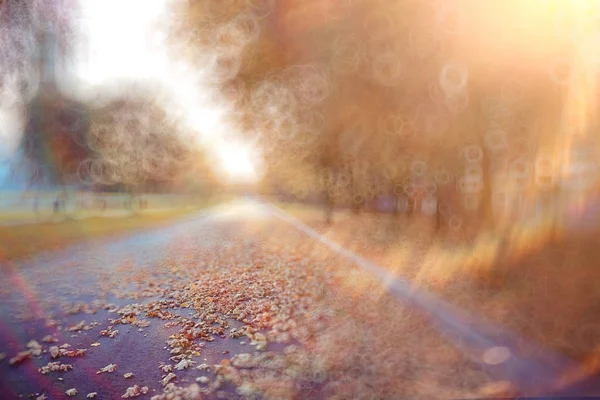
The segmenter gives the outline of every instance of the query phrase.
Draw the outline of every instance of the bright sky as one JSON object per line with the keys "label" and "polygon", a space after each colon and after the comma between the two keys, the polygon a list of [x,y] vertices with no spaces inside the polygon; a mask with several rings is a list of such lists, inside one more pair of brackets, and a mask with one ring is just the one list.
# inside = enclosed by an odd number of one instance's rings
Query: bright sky
{"label": "bright sky", "polygon": [[221,117],[222,111],[219,107],[200,93],[211,93],[209,88],[202,90],[202,73],[191,69],[183,63],[167,55],[160,32],[156,28],[156,24],[164,13],[166,0],[82,0],[85,11],[85,22],[89,36],[89,46],[79,68],[78,75],[91,85],[108,84],[115,78],[149,79],[163,83],[173,91],[174,106],[185,114],[191,127],[201,135],[200,140],[208,145],[215,154],[215,159],[225,178],[245,181],[255,179],[257,173],[253,156],[254,152],[240,140],[232,137]]}

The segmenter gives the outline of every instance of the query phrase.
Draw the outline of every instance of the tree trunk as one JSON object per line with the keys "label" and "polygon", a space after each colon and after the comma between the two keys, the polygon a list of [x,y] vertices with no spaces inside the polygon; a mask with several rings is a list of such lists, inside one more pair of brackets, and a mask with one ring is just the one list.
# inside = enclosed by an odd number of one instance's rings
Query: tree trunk
{"label": "tree trunk", "polygon": [[135,203],[135,202],[137,198],[137,193],[136,189],[132,186],[130,186],[127,191],[129,192],[129,198],[127,202],[127,207],[132,214],[137,214]]}
{"label": "tree trunk", "polygon": [[436,213],[435,230],[436,232],[440,232],[442,227],[442,216],[440,210],[440,200],[438,196],[437,201]]}
{"label": "tree trunk", "polygon": [[73,216],[68,213],[67,210],[68,203],[70,198],[69,193],[64,184],[63,184],[62,188],[61,199],[61,205],[60,207],[62,211],[63,215],[65,219],[73,219]]}
{"label": "tree trunk", "polygon": [[360,214],[361,209],[360,208],[360,203],[358,203],[352,199],[352,204],[351,209],[353,214],[357,215]]}
{"label": "tree trunk", "polygon": [[559,207],[559,199],[560,193],[558,188],[554,188],[550,195],[548,200],[549,204],[549,209],[545,211],[551,214],[551,233],[550,231],[551,239],[551,243],[556,244],[558,241],[558,237],[559,223],[560,213],[563,209]]}
{"label": "tree trunk", "polygon": [[325,189],[324,197],[325,207],[325,220],[327,225],[331,225],[333,222],[333,211],[334,205],[333,200],[330,193],[328,189]]}
{"label": "tree trunk", "polygon": [[40,213],[39,207],[39,203],[40,201],[39,196],[37,193],[34,195],[33,202],[33,209],[37,220],[38,218],[39,220],[39,211]]}
{"label": "tree trunk", "polygon": [[492,196],[493,192],[492,187],[491,165],[491,161],[486,151],[484,150],[484,154],[482,162],[482,166],[483,174],[482,173],[483,185],[481,195],[481,200],[479,212],[479,217],[482,228],[491,229],[496,227],[493,209]]}
{"label": "tree trunk", "polygon": [[416,199],[411,199],[408,201],[407,214],[407,218],[410,219],[414,216],[414,214],[416,207]]}

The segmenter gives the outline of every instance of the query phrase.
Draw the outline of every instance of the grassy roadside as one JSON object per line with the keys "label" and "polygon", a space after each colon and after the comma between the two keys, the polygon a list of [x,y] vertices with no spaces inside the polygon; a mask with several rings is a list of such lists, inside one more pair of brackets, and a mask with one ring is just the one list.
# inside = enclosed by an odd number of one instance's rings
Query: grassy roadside
{"label": "grassy roadside", "polygon": [[[37,213],[31,210],[32,211],[0,212],[0,225],[17,225],[31,223],[48,223],[53,222],[54,215],[52,210],[41,210]],[[72,212],[68,215],[73,219],[81,219],[94,216],[102,217],[103,213],[98,209],[87,209],[89,210]],[[64,218],[59,216],[57,218]]]}
{"label": "grassy roadside", "polygon": [[582,237],[564,237],[554,240],[544,226],[531,226],[516,223],[507,241],[502,241],[494,234],[482,234],[468,244],[432,237],[427,227],[416,222],[382,216],[366,215],[335,217],[332,226],[324,226],[322,212],[317,208],[302,205],[277,203],[276,205],[346,248],[375,262],[401,278],[410,280],[414,285],[438,294],[443,298],[467,311],[480,315],[518,335],[581,362],[581,369],[569,372],[571,382],[581,380],[600,371],[600,322],[596,319],[600,308],[600,291],[595,287],[600,279],[600,270],[597,266],[600,259],[600,235],[593,234]]}
{"label": "grassy roadside", "polygon": [[93,217],[82,219],[69,219],[59,222],[47,222],[0,226],[0,261],[13,260],[30,257],[43,252],[60,249],[73,244],[92,241],[120,233],[140,231],[183,219],[193,213],[205,208],[224,202],[226,200],[219,198],[213,198],[193,207],[158,210],[149,210],[130,215],[107,217]]}

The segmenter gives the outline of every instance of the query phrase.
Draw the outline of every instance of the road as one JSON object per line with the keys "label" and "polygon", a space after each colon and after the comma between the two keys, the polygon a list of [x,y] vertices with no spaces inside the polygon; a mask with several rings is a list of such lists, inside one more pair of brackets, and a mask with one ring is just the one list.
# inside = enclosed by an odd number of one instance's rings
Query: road
{"label": "road", "polygon": [[[453,307],[429,293],[417,292],[367,261],[330,242],[297,221],[275,209],[248,199],[218,206],[169,227],[107,239],[102,244],[83,244],[31,260],[2,265],[0,288],[0,353],[6,353],[0,364],[0,388],[3,398],[66,398],[66,390],[77,389],[77,399],[95,391],[98,399],[121,398],[128,390],[144,398],[328,398],[367,398],[454,399],[490,396],[492,387],[504,387],[507,381],[522,394],[535,393],[554,384],[564,370],[573,367],[572,362]],[[29,347],[33,357],[10,366],[9,359]],[[40,367],[57,368],[62,364],[70,370],[40,373]],[[111,365],[117,366],[113,372],[98,372]]]}

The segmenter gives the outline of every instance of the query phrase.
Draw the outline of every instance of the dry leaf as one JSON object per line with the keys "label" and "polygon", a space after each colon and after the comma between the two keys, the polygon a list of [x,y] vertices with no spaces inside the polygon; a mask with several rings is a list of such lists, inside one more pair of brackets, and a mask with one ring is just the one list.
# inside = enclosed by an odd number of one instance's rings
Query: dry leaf
{"label": "dry leaf", "polygon": [[19,364],[27,359],[31,357],[31,350],[26,350],[28,351],[24,351],[20,352],[14,357],[9,360],[9,364],[11,365],[15,365]]}
{"label": "dry leaf", "polygon": [[147,327],[151,325],[150,321],[146,320],[137,320],[132,322],[131,321],[131,325],[139,328],[143,328]]}
{"label": "dry leaf", "polygon": [[49,352],[52,358],[57,358],[60,354],[60,350],[57,346],[53,346],[49,348]]}
{"label": "dry leaf", "polygon": [[148,391],[148,387],[144,386],[145,387],[140,387],[139,385],[135,385],[132,387],[127,388],[126,393],[122,396],[120,397],[125,398],[136,397],[142,394],[146,394]]}
{"label": "dry leaf", "polygon": [[96,342],[94,343],[93,343],[89,346],[94,347],[100,346],[100,343]]}
{"label": "dry leaf", "polygon": [[68,396],[76,396],[78,392],[76,389],[77,388],[72,388],[70,389],[69,389],[65,392],[67,395]]}
{"label": "dry leaf", "polygon": [[70,364],[62,364],[59,362],[51,362],[46,365],[47,366],[43,366],[37,370],[44,375],[45,375],[51,372],[66,372],[73,369],[73,366]]}
{"label": "dry leaf", "polygon": [[165,386],[172,380],[176,378],[176,375],[172,373],[169,373],[162,381],[162,385]]}
{"label": "dry leaf", "polygon": [[46,322],[45,326],[48,327],[56,327],[57,325],[57,321],[56,321],[52,319],[48,319]]}
{"label": "dry leaf", "polygon": [[100,331],[100,335],[105,336],[109,336],[107,337],[114,338],[119,332],[119,330],[112,330],[112,327],[109,327],[109,329]]}
{"label": "dry leaf", "polygon": [[78,324],[68,327],[67,330],[69,332],[82,331],[85,327],[86,322],[87,321],[83,320],[78,323]]}
{"label": "dry leaf", "polygon": [[29,349],[39,348],[42,346],[37,342],[38,341],[32,340],[28,342],[26,346]]}
{"label": "dry leaf", "polygon": [[62,355],[65,355],[69,357],[78,357],[82,356],[86,353],[87,349],[76,349],[78,350],[66,351],[62,352]]}
{"label": "dry leaf", "polygon": [[133,377],[134,374],[129,372],[130,373],[126,373],[123,375],[125,379],[127,379]]}
{"label": "dry leaf", "polygon": [[169,364],[165,364],[167,365],[163,365],[159,366],[159,369],[164,373],[172,372],[173,370],[173,366]]}
{"label": "dry leaf", "polygon": [[42,342],[49,343],[55,343],[59,340],[57,339],[51,335],[47,335],[42,338]]}
{"label": "dry leaf", "polygon": [[42,351],[42,346],[37,342],[38,341],[32,340],[27,343],[26,347],[31,351],[31,355],[37,357],[41,355]]}
{"label": "dry leaf", "polygon": [[210,365],[204,363],[196,367],[197,369],[202,370],[208,370],[210,369]]}
{"label": "dry leaf", "polygon": [[255,333],[250,344],[255,345],[257,350],[261,351],[266,349],[268,343],[267,340],[266,336],[261,333]]}
{"label": "dry leaf", "polygon": [[194,365],[195,363],[194,361],[186,359],[182,359],[178,364],[176,364],[174,368],[177,370],[182,370]]}
{"label": "dry leaf", "polygon": [[101,369],[97,372],[97,374],[106,373],[106,372],[111,373],[115,371],[117,367],[117,365],[115,364],[110,364],[105,367]]}
{"label": "dry leaf", "polygon": [[97,392],[90,392],[92,393],[88,393],[86,397],[89,399],[92,399],[97,397]]}

